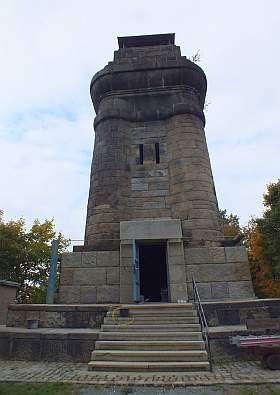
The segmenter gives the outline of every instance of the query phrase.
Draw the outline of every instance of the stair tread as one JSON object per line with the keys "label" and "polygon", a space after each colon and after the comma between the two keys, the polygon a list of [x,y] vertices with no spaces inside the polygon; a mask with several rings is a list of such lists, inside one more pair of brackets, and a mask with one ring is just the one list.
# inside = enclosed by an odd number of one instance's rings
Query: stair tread
{"label": "stair tread", "polygon": [[147,366],[156,367],[182,367],[187,366],[200,367],[204,367],[209,366],[209,362],[207,361],[178,361],[173,362],[173,361],[164,362],[160,361],[156,362],[131,361],[91,361],[90,360],[89,365],[101,366],[122,367],[134,368],[132,367],[149,367]]}
{"label": "stair tread", "polygon": [[146,340],[136,341],[124,341],[118,340],[114,341],[108,340],[109,341],[103,340],[98,340],[95,344],[99,344],[103,343],[108,345],[111,344],[119,344],[130,345],[128,344],[135,345],[140,345],[145,344],[150,345],[148,344],[155,345],[166,344],[170,345],[174,345],[197,344],[204,344],[204,340],[188,340],[184,341],[178,340],[166,341],[158,340],[160,341],[155,340],[151,340],[145,341]]}
{"label": "stair tread", "polygon": [[173,350],[175,351],[167,350],[94,350],[93,353],[97,355],[100,354],[100,355],[104,354],[125,355],[148,355],[146,356],[153,355],[168,355],[166,356],[177,355],[207,355],[207,354],[206,350]]}

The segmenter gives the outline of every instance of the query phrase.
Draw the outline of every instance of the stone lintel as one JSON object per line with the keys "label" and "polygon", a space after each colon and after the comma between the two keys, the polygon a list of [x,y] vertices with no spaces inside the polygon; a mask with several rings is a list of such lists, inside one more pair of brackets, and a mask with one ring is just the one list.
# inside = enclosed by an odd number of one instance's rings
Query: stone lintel
{"label": "stone lintel", "polygon": [[120,222],[120,238],[127,240],[146,240],[155,239],[159,240],[174,239],[182,238],[181,221],[176,219],[159,219],[155,220],[127,221]]}

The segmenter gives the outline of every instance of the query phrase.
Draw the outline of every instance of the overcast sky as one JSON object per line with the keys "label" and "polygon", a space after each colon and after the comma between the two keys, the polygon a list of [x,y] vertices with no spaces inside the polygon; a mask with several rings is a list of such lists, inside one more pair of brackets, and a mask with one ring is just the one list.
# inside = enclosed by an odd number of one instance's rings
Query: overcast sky
{"label": "overcast sky", "polygon": [[280,166],[279,100],[280,40],[280,1],[234,0],[205,1],[173,0],[120,0],[116,1],[74,0],[0,0],[0,209],[4,209],[5,219],[24,217],[29,225],[36,218],[43,219],[54,217],[59,230],[72,239],[83,239],[89,183],[89,173],[94,139],[93,126],[94,113],[89,94],[89,86],[92,75],[113,58],[113,51],[117,49],[117,36],[175,32],[177,45],[181,47],[182,54],[190,57],[199,49],[201,56],[200,66],[205,70],[208,81],[207,99],[210,104],[206,113],[206,133],[218,198],[220,207],[238,215],[244,225],[251,215],[258,216],[262,211],[262,195],[268,182],[278,181]]}

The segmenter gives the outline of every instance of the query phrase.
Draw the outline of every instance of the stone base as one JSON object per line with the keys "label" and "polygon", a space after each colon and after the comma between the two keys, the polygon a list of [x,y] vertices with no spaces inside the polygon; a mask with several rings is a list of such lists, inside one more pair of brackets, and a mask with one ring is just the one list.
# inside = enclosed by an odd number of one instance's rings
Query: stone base
{"label": "stone base", "polygon": [[64,304],[71,303],[79,304],[108,303],[118,303],[120,299],[120,277],[119,251],[92,251],[90,252],[80,252],[66,253],[62,255],[61,270],[59,290],[59,302]]}
{"label": "stone base", "polygon": [[0,326],[0,359],[9,360],[40,361],[73,362],[88,362],[98,336],[98,330],[90,329],[36,329],[34,330],[22,328],[15,328]]}
{"label": "stone base", "polygon": [[242,246],[234,247],[207,247],[191,248],[185,247],[185,257],[189,298],[192,299],[192,277],[196,280],[198,290],[201,300],[214,300],[237,299],[254,298],[254,294],[246,248]]}
{"label": "stone base", "polygon": [[[201,300],[219,300],[253,298],[254,294],[246,249],[242,246],[230,247],[202,247],[190,248],[180,237],[166,239],[166,254],[169,302],[175,303],[179,300],[192,300],[192,278],[196,280],[198,290]],[[66,253],[62,255],[60,283],[59,288],[59,302],[64,304],[105,303],[133,303],[133,263],[132,240],[125,240],[120,241],[120,251],[99,251]],[[160,237],[156,233],[154,237]],[[158,223],[164,221],[153,221]],[[140,233],[139,237],[144,237]]]}

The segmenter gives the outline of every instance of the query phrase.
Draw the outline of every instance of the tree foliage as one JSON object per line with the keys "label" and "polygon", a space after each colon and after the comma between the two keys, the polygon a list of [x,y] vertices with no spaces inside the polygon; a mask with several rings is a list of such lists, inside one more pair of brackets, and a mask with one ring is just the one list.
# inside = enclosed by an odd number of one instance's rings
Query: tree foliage
{"label": "tree foliage", "polygon": [[51,241],[55,238],[59,238],[59,253],[65,250],[69,243],[62,235],[55,232],[55,227],[54,220],[45,220],[42,224],[39,220],[35,220],[31,228],[27,231],[24,219],[12,220],[5,222],[3,218],[3,212],[0,210],[0,278],[6,280],[18,282],[20,286],[17,296],[18,302],[25,303],[45,303],[45,298],[50,264],[51,246]]}
{"label": "tree foliage", "polygon": [[222,210],[219,210],[220,220],[221,220],[224,234],[225,237],[233,237],[241,233],[241,229],[238,216],[233,214],[232,213],[228,214],[226,209]]}
{"label": "tree foliage", "polygon": [[254,286],[256,293],[259,297],[280,297],[280,211],[280,179],[277,182],[269,184],[263,198],[265,210],[261,218],[252,218],[244,229],[246,237],[246,241]]}

